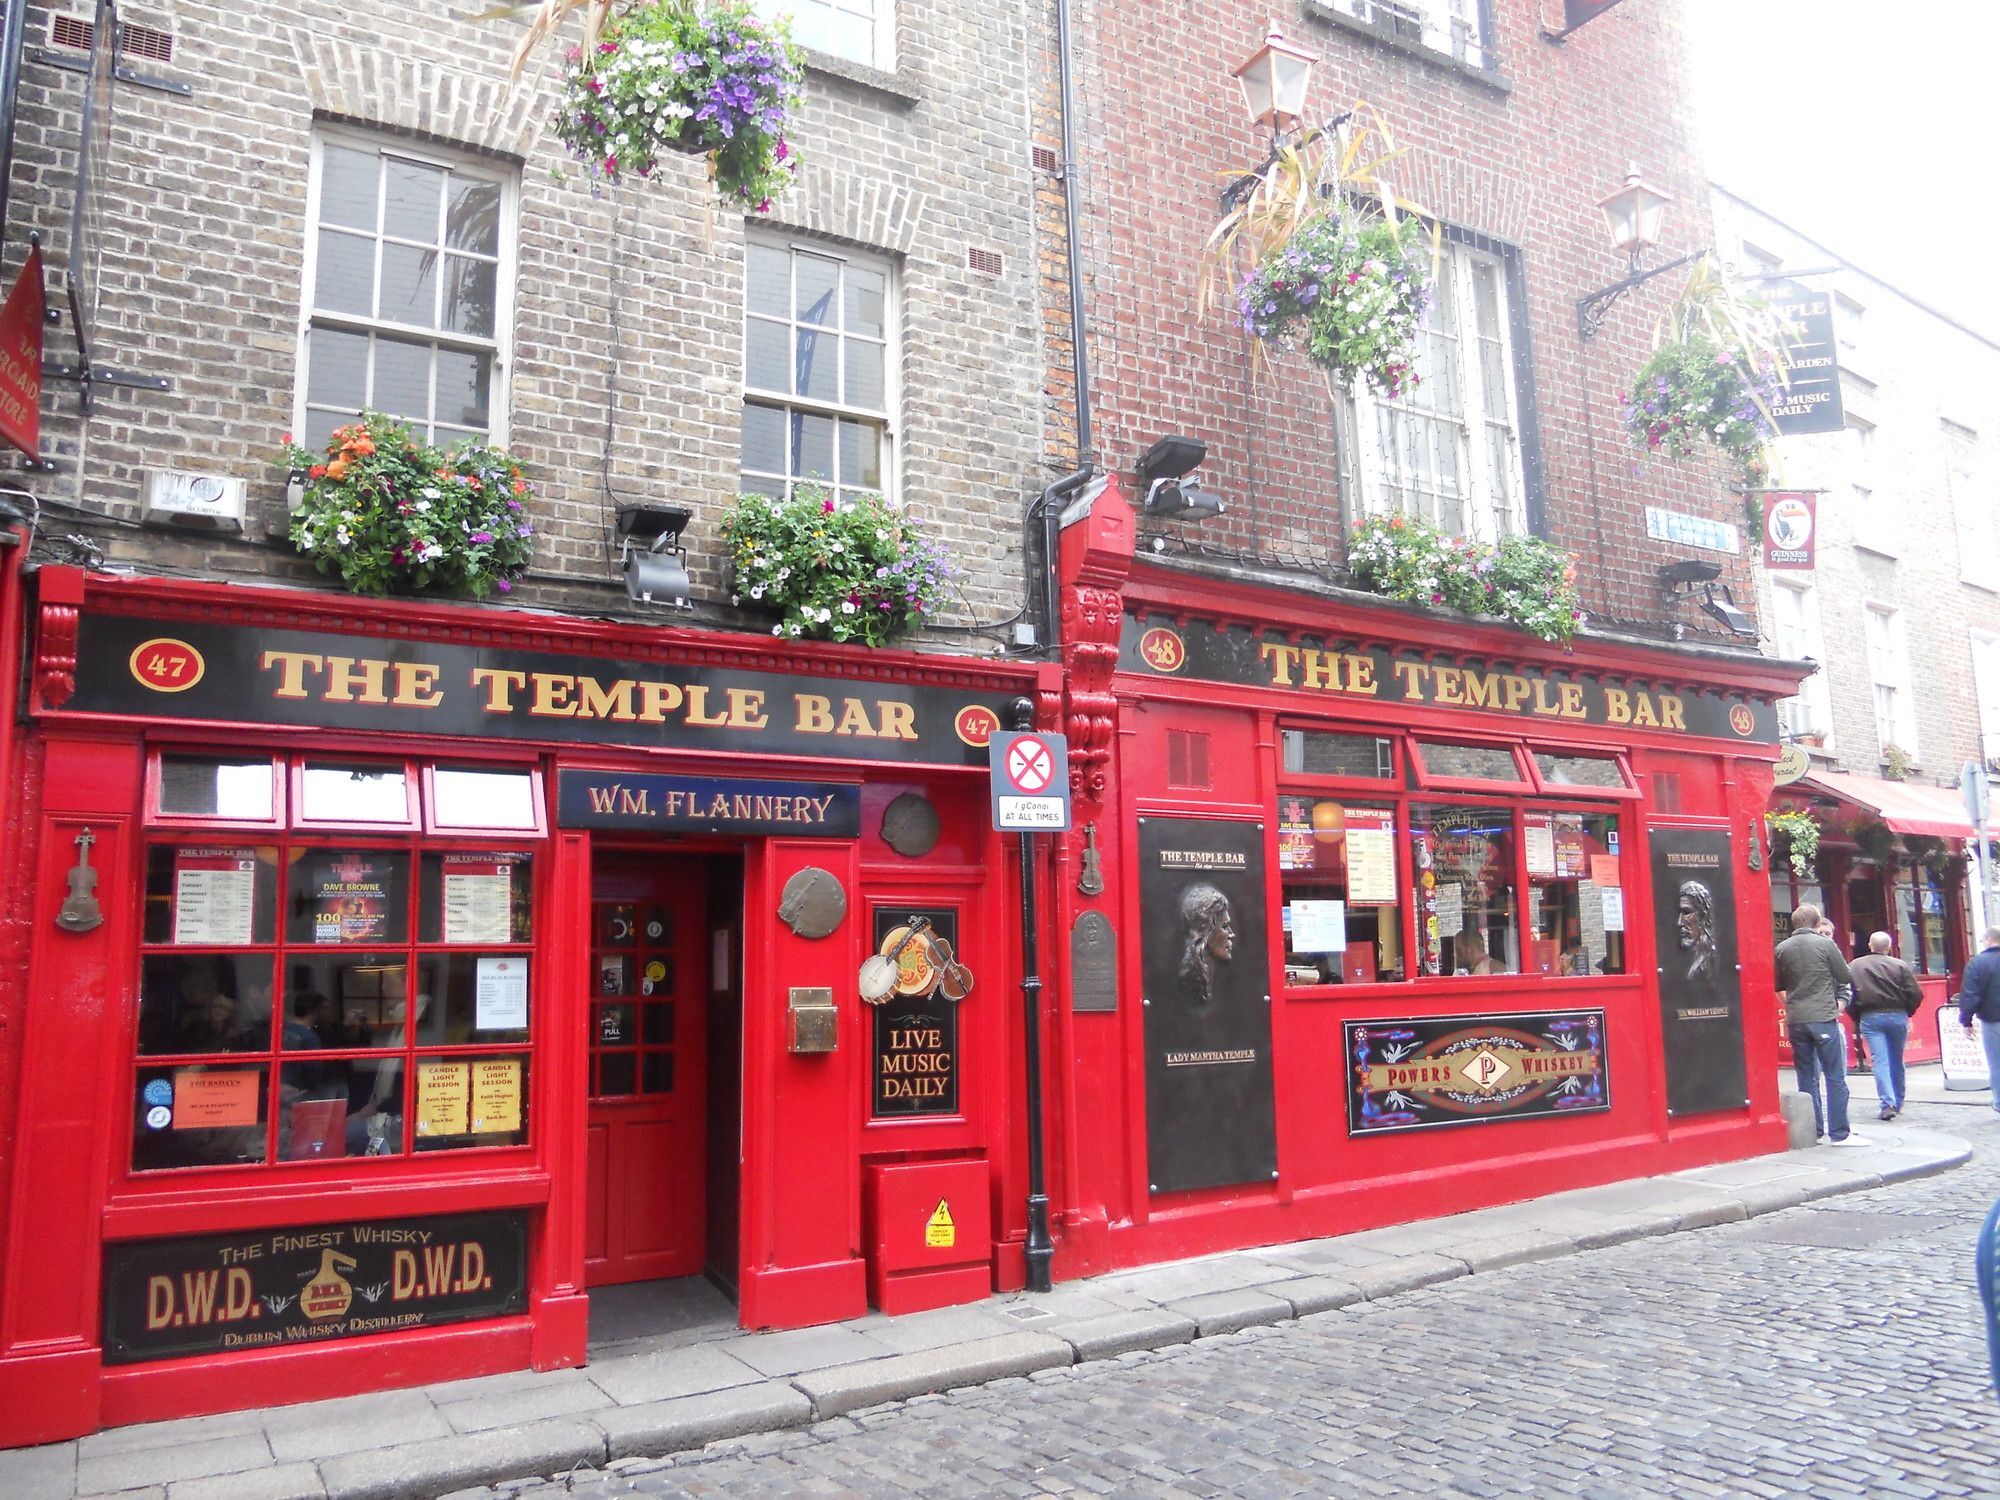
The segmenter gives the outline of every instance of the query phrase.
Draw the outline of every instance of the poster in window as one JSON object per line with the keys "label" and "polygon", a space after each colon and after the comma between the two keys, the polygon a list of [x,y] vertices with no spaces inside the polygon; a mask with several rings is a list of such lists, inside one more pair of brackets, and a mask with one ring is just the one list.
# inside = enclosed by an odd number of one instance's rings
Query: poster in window
{"label": "poster in window", "polygon": [[1346,947],[1346,903],[1341,900],[1297,900],[1289,903],[1289,928],[1292,950],[1299,953],[1331,953],[1344,951]]}
{"label": "poster in window", "polygon": [[1347,858],[1348,903],[1358,905],[1393,905],[1396,899],[1394,850],[1393,815],[1389,810],[1347,807],[1345,811],[1345,839]]}
{"label": "poster in window", "polygon": [[1748,1100],[1730,833],[1726,828],[1656,828],[1651,832],[1655,937],[1659,959],[1659,989],[1669,1115],[1677,1116],[1744,1107]]}
{"label": "poster in window", "polygon": [[177,944],[239,945],[252,943],[256,865],[254,856],[245,850],[186,849],[175,852],[173,942]]}
{"label": "poster in window", "polygon": [[1156,1193],[1271,1180],[1277,1168],[1264,874],[1265,831],[1259,823],[1148,816],[1139,822],[1142,972],[1149,1186]]}
{"label": "poster in window", "polygon": [[417,1070],[416,1135],[420,1137],[461,1135],[466,1133],[470,1087],[469,1065],[461,1061],[430,1061],[419,1064]]}
{"label": "poster in window", "polygon": [[306,883],[304,899],[311,912],[313,942],[323,944],[375,943],[404,935],[392,930],[391,915],[400,872],[397,855],[386,852],[347,851],[303,864],[298,878]]}
{"label": "poster in window", "polygon": [[1311,817],[1311,801],[1307,798],[1286,796],[1279,799],[1279,866],[1284,871],[1311,869],[1314,864],[1313,831]]}
{"label": "poster in window", "polygon": [[491,944],[512,941],[512,863],[478,855],[445,855],[442,867],[443,940],[448,943]]}
{"label": "poster in window", "polygon": [[481,956],[476,961],[475,990],[475,1029],[481,1031],[518,1030],[528,1026],[528,989],[529,959],[524,953],[496,956]]}
{"label": "poster in window", "polygon": [[[896,956],[897,986],[879,1005],[872,1006],[872,1114],[881,1119],[958,1114],[959,1110],[959,1003],[947,998],[941,980],[959,939],[958,912],[952,908],[878,906],[873,911],[872,930],[876,953]],[[904,939],[920,919],[930,924],[905,944]]]}
{"label": "poster in window", "polygon": [[522,1060],[518,1057],[476,1059],[471,1062],[470,1111],[470,1132],[474,1134],[516,1133],[521,1129]]}
{"label": "poster in window", "polygon": [[174,1080],[172,1128],[179,1130],[227,1128],[257,1125],[260,1121],[261,1069],[209,1069],[196,1067],[177,1069]]}
{"label": "poster in window", "polygon": [[1455,882],[1441,882],[1435,887],[1435,907],[1436,935],[1441,938],[1458,936],[1464,930],[1464,886]]}

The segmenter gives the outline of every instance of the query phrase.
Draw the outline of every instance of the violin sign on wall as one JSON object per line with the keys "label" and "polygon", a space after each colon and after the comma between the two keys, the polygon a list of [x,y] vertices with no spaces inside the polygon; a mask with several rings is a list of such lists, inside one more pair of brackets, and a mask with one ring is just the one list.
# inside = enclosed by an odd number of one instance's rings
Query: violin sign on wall
{"label": "violin sign on wall", "polygon": [[67,874],[68,892],[55,918],[57,925],[65,931],[78,934],[89,932],[102,924],[102,913],[94,893],[99,875],[90,865],[90,850],[96,841],[90,829],[85,826],[74,839],[78,861]]}

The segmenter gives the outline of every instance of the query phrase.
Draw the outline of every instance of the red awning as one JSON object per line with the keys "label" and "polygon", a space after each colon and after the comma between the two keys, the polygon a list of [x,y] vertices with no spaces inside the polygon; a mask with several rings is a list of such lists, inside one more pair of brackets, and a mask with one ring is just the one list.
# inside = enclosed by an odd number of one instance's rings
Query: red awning
{"label": "red awning", "polygon": [[1796,784],[1800,788],[1820,790],[1841,800],[1874,811],[1889,828],[1899,833],[1951,839],[1970,839],[1975,832],[1964,811],[1958,790],[1819,770]]}

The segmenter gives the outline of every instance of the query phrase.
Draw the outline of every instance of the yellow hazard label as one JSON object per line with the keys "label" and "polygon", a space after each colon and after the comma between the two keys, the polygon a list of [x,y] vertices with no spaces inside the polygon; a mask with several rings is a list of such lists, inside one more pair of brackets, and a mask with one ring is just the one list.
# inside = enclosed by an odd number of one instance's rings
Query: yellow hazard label
{"label": "yellow hazard label", "polygon": [[949,1210],[948,1202],[941,1200],[927,1221],[925,1232],[925,1245],[930,1248],[951,1248],[955,1246],[956,1235],[955,1226]]}

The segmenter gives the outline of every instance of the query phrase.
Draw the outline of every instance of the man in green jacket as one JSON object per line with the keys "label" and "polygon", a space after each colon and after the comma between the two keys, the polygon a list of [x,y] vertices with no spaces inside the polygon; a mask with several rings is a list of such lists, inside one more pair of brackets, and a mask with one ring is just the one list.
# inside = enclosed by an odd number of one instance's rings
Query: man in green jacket
{"label": "man in green jacket", "polygon": [[[1845,1038],[1839,1020],[1843,988],[1853,984],[1853,975],[1837,944],[1817,931],[1823,917],[1817,907],[1806,903],[1791,915],[1792,934],[1776,948],[1776,988],[1784,1005],[1788,1039],[1792,1048],[1798,1089],[1813,1099],[1817,1137],[1828,1138],[1833,1146],[1858,1146],[1866,1143],[1850,1130]],[[1817,1083],[1821,1074],[1825,1077],[1826,1100],[1823,1108]]]}

